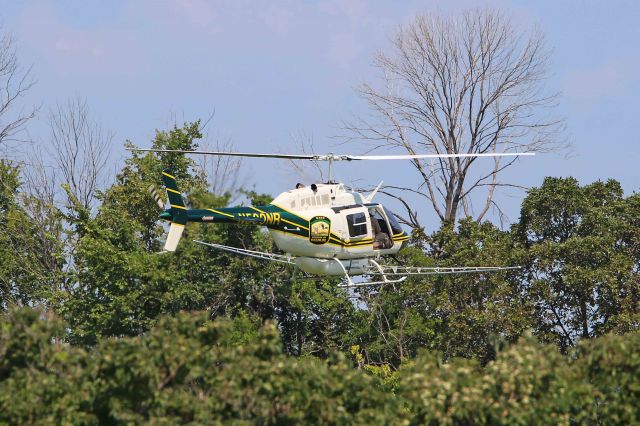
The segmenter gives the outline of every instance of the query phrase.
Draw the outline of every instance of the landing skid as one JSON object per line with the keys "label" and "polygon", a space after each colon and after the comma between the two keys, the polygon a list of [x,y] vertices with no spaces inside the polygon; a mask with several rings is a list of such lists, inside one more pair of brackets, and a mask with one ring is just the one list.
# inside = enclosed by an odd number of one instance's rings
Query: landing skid
{"label": "landing skid", "polygon": [[[344,272],[344,277],[346,280],[346,284],[341,284],[337,287],[344,288],[354,288],[359,287],[380,285],[400,283],[404,281],[408,277],[404,276],[396,279],[388,279],[383,269],[377,262],[370,258],[370,263],[376,266],[379,271],[376,275],[381,275],[383,279],[382,281],[370,281],[359,283],[354,283],[350,276],[348,274],[346,269],[341,261],[337,259],[332,259],[339,263],[341,268]],[[367,275],[373,275],[372,273]]]}

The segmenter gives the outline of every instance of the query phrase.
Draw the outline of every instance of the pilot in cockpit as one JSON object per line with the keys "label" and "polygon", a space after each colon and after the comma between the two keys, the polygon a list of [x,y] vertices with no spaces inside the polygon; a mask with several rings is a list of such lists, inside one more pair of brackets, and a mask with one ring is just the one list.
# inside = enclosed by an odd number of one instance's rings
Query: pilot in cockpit
{"label": "pilot in cockpit", "polygon": [[381,215],[377,212],[375,208],[371,208],[369,211],[372,226],[373,234],[373,246],[374,250],[387,249],[391,248],[394,245],[388,233],[382,230],[381,223],[386,229],[386,223]]}

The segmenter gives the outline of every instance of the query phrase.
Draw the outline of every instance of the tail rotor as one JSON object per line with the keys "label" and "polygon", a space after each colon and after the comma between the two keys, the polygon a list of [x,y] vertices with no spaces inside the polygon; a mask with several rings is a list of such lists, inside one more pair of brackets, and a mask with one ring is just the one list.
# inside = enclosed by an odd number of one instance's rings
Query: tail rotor
{"label": "tail rotor", "polygon": [[150,194],[156,202],[160,208],[164,210],[165,206],[165,202],[159,192],[155,185],[151,184],[147,189]]}

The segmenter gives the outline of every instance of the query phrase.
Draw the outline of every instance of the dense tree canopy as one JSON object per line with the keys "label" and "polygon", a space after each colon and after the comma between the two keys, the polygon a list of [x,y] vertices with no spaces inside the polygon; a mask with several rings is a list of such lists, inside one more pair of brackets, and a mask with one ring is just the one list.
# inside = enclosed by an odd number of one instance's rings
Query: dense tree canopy
{"label": "dense tree canopy", "polygon": [[526,251],[526,275],[528,298],[534,307],[535,328],[542,339],[549,341],[556,341],[562,350],[574,345],[577,340],[600,335],[612,330],[624,331],[636,329],[640,323],[640,295],[638,286],[639,254],[640,198],[637,193],[625,199],[619,183],[615,181],[597,182],[581,187],[575,179],[546,178],[542,186],[531,190],[523,203],[520,222],[514,226],[515,238]]}
{"label": "dense tree canopy", "polygon": [[64,326],[57,318],[26,309],[13,311],[0,322],[0,423],[19,424],[207,423],[247,422],[262,424],[320,423],[325,424],[568,424],[591,423],[633,424],[639,421],[637,377],[640,371],[640,333],[636,332],[622,336],[613,335],[583,343],[574,357],[563,356],[552,346],[541,345],[531,336],[523,338],[482,368],[474,359],[454,358],[445,363],[438,353],[423,353],[402,365],[391,382],[354,366],[341,353],[333,352],[325,360],[315,357],[296,358],[285,355],[275,325],[270,321],[261,326],[242,319],[209,321],[206,313],[181,314],[160,320],[148,333],[136,337],[103,339],[92,351],[64,343]]}

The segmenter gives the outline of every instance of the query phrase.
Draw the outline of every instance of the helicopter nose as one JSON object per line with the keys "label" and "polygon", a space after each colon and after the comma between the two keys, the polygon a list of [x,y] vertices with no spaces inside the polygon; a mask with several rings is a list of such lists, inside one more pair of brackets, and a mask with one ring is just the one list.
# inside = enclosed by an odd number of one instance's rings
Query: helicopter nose
{"label": "helicopter nose", "polygon": [[173,219],[173,216],[171,212],[169,211],[163,211],[159,216],[160,219],[162,219],[170,221]]}

